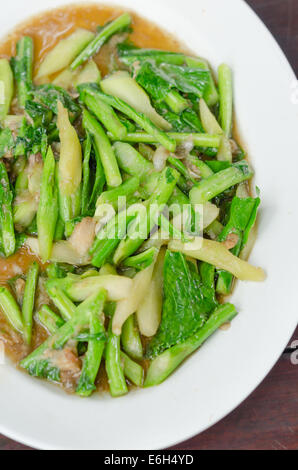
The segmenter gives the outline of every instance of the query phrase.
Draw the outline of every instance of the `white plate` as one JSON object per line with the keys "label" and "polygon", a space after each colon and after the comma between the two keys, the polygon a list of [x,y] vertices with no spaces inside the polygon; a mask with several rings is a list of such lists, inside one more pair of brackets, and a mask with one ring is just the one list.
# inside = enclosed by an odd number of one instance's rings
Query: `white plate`
{"label": "white plate", "polygon": [[[269,279],[263,284],[239,283],[232,299],[240,313],[229,332],[220,331],[161,386],[131,393],[120,399],[94,397],[88,400],[67,396],[54,387],[26,376],[8,365],[0,367],[0,432],[16,440],[37,448],[48,449],[155,449],[169,446],[189,438],[211,426],[237,407],[261,382],[279,358],[297,324],[297,242],[298,106],[293,99],[295,92],[295,77],[286,59],[266,28],[242,0],[118,0],[111,2],[131,8],[173,32],[193,50],[208,59],[215,67],[225,60],[234,69],[236,110],[240,130],[256,171],[256,184],[261,188],[262,202],[259,237],[250,261],[267,269]],[[11,0],[5,4],[0,17],[1,32],[6,32],[19,22],[43,9],[69,3],[61,0]]]}

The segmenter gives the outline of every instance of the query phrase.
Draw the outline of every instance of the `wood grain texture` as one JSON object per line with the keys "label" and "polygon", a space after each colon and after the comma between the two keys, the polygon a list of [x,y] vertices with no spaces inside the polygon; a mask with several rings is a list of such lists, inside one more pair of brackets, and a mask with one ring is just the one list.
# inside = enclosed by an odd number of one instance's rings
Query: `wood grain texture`
{"label": "wood grain texture", "polygon": [[277,40],[291,64],[297,76],[298,74],[298,0],[247,0],[246,1],[264,22],[273,35]]}
{"label": "wood grain texture", "polygon": [[[218,449],[257,450],[298,450],[298,365],[292,365],[290,351],[283,355],[278,363],[261,385],[240,407],[219,423],[203,433],[184,443],[177,445],[172,449],[181,450],[214,450]],[[248,4],[256,11],[278,41],[287,56],[295,71],[298,76],[298,0],[247,0]],[[0,450],[28,450],[29,448],[0,435]],[[298,328],[289,346],[293,340],[298,340]]]}
{"label": "wood grain texture", "polygon": [[[280,360],[259,388],[237,409],[219,423],[200,435],[172,448],[178,450],[296,450],[298,446],[298,366],[291,363],[290,354],[284,354]],[[298,329],[295,337],[298,338]]]}

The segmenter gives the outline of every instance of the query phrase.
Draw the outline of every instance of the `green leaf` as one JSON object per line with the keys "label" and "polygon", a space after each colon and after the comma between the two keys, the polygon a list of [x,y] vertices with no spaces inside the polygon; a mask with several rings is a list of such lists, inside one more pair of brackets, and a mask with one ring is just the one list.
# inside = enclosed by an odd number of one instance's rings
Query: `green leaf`
{"label": "green leaf", "polygon": [[238,245],[233,250],[237,252],[233,254],[236,254],[237,256],[246,243],[251,229],[255,222],[258,208],[260,204],[260,198],[251,198],[251,197],[242,199],[234,196],[230,209],[230,214],[228,222],[222,232],[219,236],[218,241],[222,242],[226,240],[229,234],[233,233],[239,235],[239,240]]}
{"label": "green leaf", "polygon": [[207,70],[197,69],[193,69],[188,67],[180,66],[169,64],[161,64],[160,67],[161,73],[166,76],[171,85],[176,88],[180,91],[184,93],[192,93],[200,97],[204,97],[204,93],[210,83],[210,72]]}
{"label": "green leaf", "polygon": [[71,97],[66,90],[60,87],[49,84],[37,86],[34,92],[34,95],[37,100],[40,101],[50,109],[53,113],[57,114],[57,102],[60,101],[66,109],[67,108],[72,114],[77,115],[80,111],[80,107]]}
{"label": "green leaf", "polygon": [[163,101],[173,87],[174,85],[168,81],[166,76],[164,77],[157,66],[150,62],[144,62],[138,70],[136,77],[136,81],[138,82],[140,86],[144,88],[151,98],[157,102]]}
{"label": "green leaf", "polygon": [[31,100],[27,100],[25,106],[25,110],[29,116],[30,116],[33,121],[35,129],[36,128],[43,126],[41,127],[48,127],[52,120],[53,114],[51,110],[47,107],[39,103],[35,102]]}
{"label": "green leaf", "polygon": [[189,67],[163,63],[158,66],[154,62],[148,61],[141,64],[141,67],[137,71],[136,80],[156,102],[162,102],[173,87],[184,93],[192,93],[201,98],[210,83],[210,72],[207,70],[197,69],[199,68],[193,69]]}
{"label": "green leaf", "polygon": [[[234,255],[238,256],[246,244],[251,230],[255,223],[257,215],[258,208],[260,204],[260,198],[243,198],[234,197],[231,204],[229,212],[229,218],[225,227],[219,236],[218,241],[222,242],[226,240],[230,234],[235,234],[238,238],[236,245],[230,250]],[[224,295],[228,295],[231,291],[233,283],[233,275],[227,271],[221,270],[217,270],[218,277],[216,289],[217,293]]]}
{"label": "green leaf", "polygon": [[51,365],[50,361],[45,359],[37,359],[33,361],[32,361],[28,367],[27,369],[28,373],[32,376],[46,379],[53,382],[60,382],[60,370],[55,366]]}
{"label": "green leaf", "polygon": [[173,345],[179,344],[187,339],[202,327],[216,306],[213,289],[207,287],[202,284],[198,273],[195,266],[191,263],[187,262],[183,254],[167,251],[165,259],[164,270],[164,301],[161,325],[157,334],[149,344],[147,351],[147,357],[154,357]]}
{"label": "green leaf", "polygon": [[185,57],[183,54],[179,53],[164,51],[153,49],[141,49],[130,43],[126,42],[117,45],[118,55],[121,62],[128,66],[132,66],[136,61],[141,61],[154,60],[157,64],[164,63],[170,63],[178,65],[183,65],[185,62]]}

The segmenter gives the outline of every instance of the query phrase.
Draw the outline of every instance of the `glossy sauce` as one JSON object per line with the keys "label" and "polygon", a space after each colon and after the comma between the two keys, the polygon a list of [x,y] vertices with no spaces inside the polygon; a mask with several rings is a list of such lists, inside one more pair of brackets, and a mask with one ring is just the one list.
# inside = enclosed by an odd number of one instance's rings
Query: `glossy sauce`
{"label": "glossy sauce", "polygon": [[[87,4],[83,6],[74,5],[52,10],[35,17],[20,25],[0,43],[0,58],[9,58],[15,55],[16,44],[20,37],[27,35],[32,37],[34,41],[34,53],[35,73],[45,56],[58,42],[79,27],[95,31],[97,26],[114,19],[125,11],[120,8]],[[162,49],[175,52],[187,52],[178,41],[155,25],[133,13],[133,32],[128,36],[138,47]],[[46,339],[47,334],[44,328],[35,323],[32,348],[25,346],[21,337],[10,329],[0,311],[0,339],[4,340],[6,354],[16,363],[41,344]],[[23,247],[18,253],[8,259],[0,259],[0,284],[5,284],[9,279],[26,272],[34,257]],[[94,58],[103,76],[107,74],[111,51],[111,44],[106,44]],[[99,390],[108,390],[108,384],[104,367],[101,367],[97,381]],[[146,368],[146,361],[142,364]]]}

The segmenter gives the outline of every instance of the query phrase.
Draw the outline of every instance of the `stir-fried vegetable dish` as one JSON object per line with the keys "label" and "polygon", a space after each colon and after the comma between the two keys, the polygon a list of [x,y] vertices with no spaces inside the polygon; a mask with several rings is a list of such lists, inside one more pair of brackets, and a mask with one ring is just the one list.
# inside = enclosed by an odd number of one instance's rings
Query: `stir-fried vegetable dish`
{"label": "stir-fried vegetable dish", "polygon": [[[233,72],[227,64],[221,64],[215,74],[206,60],[193,54],[140,47],[131,39],[135,23],[131,14],[123,13],[93,29],[77,27],[49,48],[36,65],[34,36],[22,35],[17,41],[14,56],[0,58],[0,250],[1,254],[0,321],[0,340],[12,350],[17,346],[21,352],[17,365],[29,374],[59,384],[83,397],[90,396],[105,378],[112,398],[126,394],[131,386],[146,387],[160,384],[219,328],[224,329],[237,314],[236,308],[224,298],[231,295],[235,280],[260,282],[265,278],[264,271],[248,263],[248,257],[256,237],[256,221],[260,198],[252,196],[250,183],[254,173],[236,136],[234,123]],[[29,261],[24,269],[5,275],[6,265],[25,252]],[[99,66],[99,54],[103,48],[108,48],[108,70],[103,72]]]}

